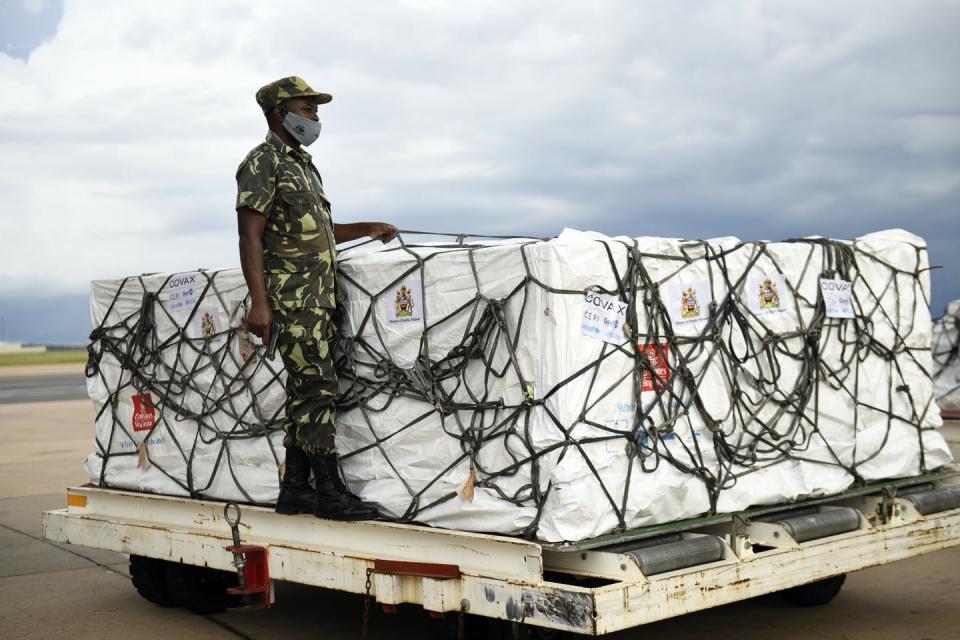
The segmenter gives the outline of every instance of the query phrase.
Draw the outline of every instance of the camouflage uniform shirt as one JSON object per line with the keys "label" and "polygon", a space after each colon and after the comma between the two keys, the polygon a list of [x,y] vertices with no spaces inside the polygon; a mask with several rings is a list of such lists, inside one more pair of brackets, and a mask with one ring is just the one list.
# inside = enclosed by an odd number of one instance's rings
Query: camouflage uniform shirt
{"label": "camouflage uniform shirt", "polygon": [[335,243],[329,202],[324,195],[321,179],[312,164],[311,157],[305,150],[289,147],[271,130],[264,141],[251,151],[239,167],[236,175],[238,190],[236,208],[247,207],[266,216],[268,220],[263,236],[265,283],[270,304],[273,309],[288,310],[316,307],[335,308]]}

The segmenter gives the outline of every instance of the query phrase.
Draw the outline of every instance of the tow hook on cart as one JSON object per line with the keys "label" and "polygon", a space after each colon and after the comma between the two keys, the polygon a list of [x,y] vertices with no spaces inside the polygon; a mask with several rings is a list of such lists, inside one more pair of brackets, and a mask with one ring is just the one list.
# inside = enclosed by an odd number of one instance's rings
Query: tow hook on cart
{"label": "tow hook on cart", "polygon": [[268,549],[262,546],[241,544],[239,528],[241,513],[239,506],[231,501],[224,508],[224,517],[232,532],[233,544],[225,549],[233,554],[233,565],[237,570],[238,586],[228,588],[228,593],[241,597],[243,603],[240,608],[250,610],[266,609],[270,607],[273,601],[272,583],[269,575]]}

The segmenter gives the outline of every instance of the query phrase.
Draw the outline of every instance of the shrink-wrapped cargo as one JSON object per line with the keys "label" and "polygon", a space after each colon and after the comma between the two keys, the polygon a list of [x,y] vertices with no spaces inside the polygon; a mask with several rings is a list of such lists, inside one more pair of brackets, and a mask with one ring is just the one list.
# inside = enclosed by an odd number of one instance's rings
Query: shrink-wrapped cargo
{"label": "shrink-wrapped cargo", "polygon": [[[855,482],[913,475],[949,462],[932,388],[926,251],[922,239],[902,231],[883,232],[844,242],[816,238],[779,242],[744,242],[731,238],[692,242],[659,238],[617,238],[568,230],[552,241],[516,240],[365,246],[340,253],[338,287],[343,314],[338,354],[341,388],[337,442],[346,481],[363,499],[378,502],[389,517],[460,529],[527,535],[550,541],[583,539],[610,531],[841,491]],[[238,270],[93,283],[94,352],[103,354],[90,380],[91,395],[98,407],[98,450],[87,462],[93,478],[113,486],[270,503],[276,497],[283,395],[280,366],[265,361],[242,327],[245,289]],[[187,296],[183,278],[199,284]]]}
{"label": "shrink-wrapped cargo", "polygon": [[283,460],[282,429],[284,394],[282,365],[260,358],[262,348],[242,329],[247,289],[239,268],[95,281],[91,287],[91,356],[87,366],[87,388],[94,405],[96,420],[95,450],[85,462],[92,481],[105,486],[172,495],[189,495],[262,503],[275,502],[278,490],[278,462]]}
{"label": "shrink-wrapped cargo", "polygon": [[935,398],[945,415],[960,419],[960,300],[955,300],[948,305],[943,315],[934,322],[932,336],[933,380]]}

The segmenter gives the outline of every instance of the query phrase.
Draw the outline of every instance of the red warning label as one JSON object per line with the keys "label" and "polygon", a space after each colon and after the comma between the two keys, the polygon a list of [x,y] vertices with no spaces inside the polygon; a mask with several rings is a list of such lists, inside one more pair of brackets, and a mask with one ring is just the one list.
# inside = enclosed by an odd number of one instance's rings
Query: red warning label
{"label": "red warning label", "polygon": [[669,358],[669,344],[637,344],[638,354],[646,358],[649,368],[642,366],[642,391],[659,391],[664,387],[670,375]]}
{"label": "red warning label", "polygon": [[156,409],[153,402],[151,394],[148,392],[140,394],[133,394],[132,399],[134,409],[132,419],[132,427],[134,431],[149,431],[156,425]]}

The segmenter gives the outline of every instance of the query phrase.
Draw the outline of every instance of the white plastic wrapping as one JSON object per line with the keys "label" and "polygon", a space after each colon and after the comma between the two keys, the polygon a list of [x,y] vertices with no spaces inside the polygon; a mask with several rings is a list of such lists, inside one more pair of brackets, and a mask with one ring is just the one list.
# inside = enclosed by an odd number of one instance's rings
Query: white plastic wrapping
{"label": "white plastic wrapping", "polygon": [[[881,232],[846,243],[819,241],[742,243],[734,237],[695,243],[663,238],[617,238],[568,230],[550,242],[519,240],[466,245],[370,246],[340,253],[338,288],[344,306],[341,387],[346,399],[337,417],[338,444],[346,481],[363,499],[377,502],[389,516],[457,529],[529,535],[548,541],[579,540],[611,531],[841,491],[856,481],[915,475],[950,461],[932,390],[926,253],[922,239],[902,231]],[[269,502],[276,498],[283,394],[281,380],[256,353],[241,366],[243,281],[238,269],[216,272],[217,304],[208,304],[209,290],[185,311],[181,293],[161,294],[153,307],[160,364],[138,370],[153,386],[172,370],[190,370],[189,391],[169,402],[154,396],[159,424],[143,447],[134,431],[117,426],[135,423],[134,386],[112,391],[131,376],[114,355],[105,354],[89,391],[98,409],[114,399],[98,419],[98,452],[87,461],[93,480],[124,488]],[[94,326],[112,325],[139,312],[144,291],[160,292],[174,280],[153,275],[134,282],[94,282],[92,301]],[[849,318],[823,318],[821,275],[833,277],[840,261],[851,288]],[[204,339],[201,310],[219,307],[224,334]],[[179,454],[185,441],[194,442],[200,434],[192,459]],[[220,411],[213,400],[230,397],[232,410]],[[225,365],[205,370],[211,352]],[[226,450],[234,472],[223,471]],[[162,310],[177,305],[171,322]],[[231,430],[246,437],[223,439]]]}
{"label": "white plastic wrapping", "polygon": [[943,315],[934,323],[932,333],[932,355],[934,363],[934,371],[933,380],[935,397],[942,410],[949,415],[960,418],[960,300],[956,300],[948,304]]}
{"label": "white plastic wrapping", "polygon": [[[523,413],[522,435],[512,435],[491,411],[448,414],[434,408],[430,388],[422,389],[423,400],[400,399],[387,404],[388,393],[369,400],[366,407],[341,413],[338,438],[349,482],[366,499],[380,502],[392,515],[411,517],[441,526],[513,533],[529,530],[542,540],[578,540],[625,526],[634,527],[693,516],[710,510],[712,488],[719,512],[843,491],[857,478],[868,480],[915,474],[948,462],[950,454],[935,428],[940,420],[932,406],[928,351],[930,323],[924,300],[927,281],[912,276],[926,264],[922,240],[904,232],[873,234],[855,241],[858,271],[850,274],[860,315],[871,318],[868,325],[833,319],[817,341],[816,356],[838,376],[810,385],[811,398],[790,400],[799,379],[816,374],[796,359],[777,357],[736,363],[693,344],[686,359],[703,407],[715,420],[734,411],[729,378],[734,371],[740,392],[753,393],[759,412],[752,418],[782,430],[780,442],[758,442],[739,419],[727,419],[721,431],[725,440],[757,445],[749,466],[718,456],[706,421],[695,406],[660,410],[655,385],[640,392],[640,404],[654,427],[680,416],[661,443],[674,460],[655,455],[642,463],[629,457],[628,433],[636,416],[633,351],[615,352],[605,342],[583,334],[584,290],[616,291],[616,274],[626,274],[629,252],[637,251],[649,278],[666,297],[693,284],[719,304],[730,294],[750,328],[726,321],[718,338],[736,353],[745,353],[767,335],[776,337],[775,349],[802,355],[808,337],[795,334],[815,321],[821,272],[829,271],[822,245],[810,242],[743,244],[731,237],[702,244],[657,238],[617,239],[569,231],[550,242],[457,249],[420,248],[382,251],[345,257],[340,265],[349,321],[345,330],[385,361],[402,370],[418,368],[417,354],[428,354],[430,363],[443,359],[493,300],[520,288],[502,307],[503,325],[515,329],[515,359],[501,376],[454,398],[468,404],[483,390],[482,400],[517,405],[526,389],[545,402]],[[781,313],[749,314],[753,283],[779,273]],[[389,315],[397,293],[404,286],[422,289],[423,314],[404,324]],[[493,363],[470,362],[461,380],[480,380],[484,371],[504,368],[507,349],[488,347]],[[698,337],[706,322],[673,325],[676,336]],[[642,329],[650,324],[645,303],[637,301],[637,325]],[[462,496],[472,468],[476,479],[472,502]],[[471,466],[467,442],[484,441]],[[646,345],[667,341],[662,332],[644,338]],[[487,432],[469,431],[481,415]],[[857,349],[864,325],[874,333]],[[603,357],[595,376],[582,372]],[[514,471],[509,467],[525,455],[531,459]],[[800,403],[786,412],[777,401]],[[687,466],[699,466],[706,474],[687,473]],[[783,440],[792,442],[788,456],[782,455]],[[670,402],[690,402],[689,394]]]}
{"label": "white plastic wrapping", "polygon": [[[96,412],[95,449],[84,464],[93,482],[118,488],[174,495],[186,495],[263,503],[274,503],[279,489],[278,460],[283,461],[282,430],[284,393],[282,365],[261,359],[250,336],[241,327],[247,290],[239,269],[155,275],[92,282],[91,291],[91,317],[95,332],[94,346],[100,356],[96,367],[88,367],[87,388]],[[153,301],[144,306],[145,294]]]}

